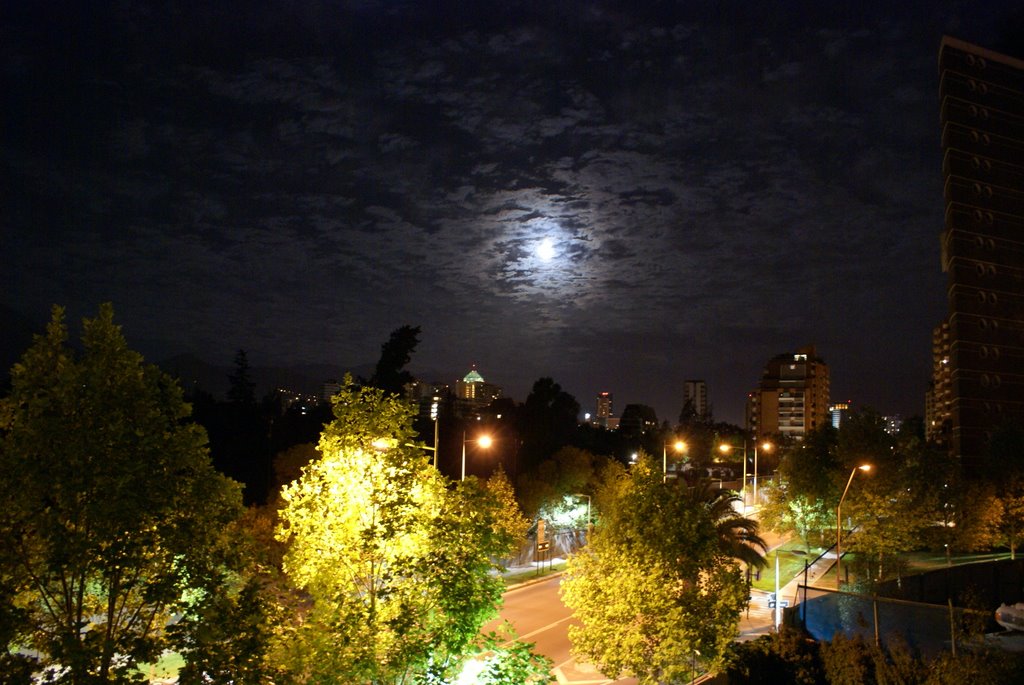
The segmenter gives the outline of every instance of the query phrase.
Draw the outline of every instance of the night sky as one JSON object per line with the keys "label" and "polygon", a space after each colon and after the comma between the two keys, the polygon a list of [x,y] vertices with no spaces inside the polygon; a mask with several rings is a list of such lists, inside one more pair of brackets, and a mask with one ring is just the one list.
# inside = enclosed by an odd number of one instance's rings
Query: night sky
{"label": "night sky", "polygon": [[3,78],[0,303],[41,326],[53,303],[66,305],[73,322],[111,300],[131,345],[153,361],[185,352],[224,366],[241,347],[255,366],[326,363],[349,367],[374,363],[390,331],[406,323],[423,327],[411,371],[452,382],[473,365],[521,402],[535,379],[550,375],[591,411],[597,391],[613,391],[617,414],[630,401],[652,405],[663,420],[679,416],[684,379],[705,378],[717,418],[742,424],[744,400],[770,357],[813,342],[832,370],[832,398],[904,415],[921,414],[930,370],[931,330],[945,314],[945,280],[938,257],[943,222],[936,51],[944,33],[1010,52],[1012,27],[1022,25],[1018,2],[530,2],[222,2],[198,11],[191,3],[4,3],[0,44]]}

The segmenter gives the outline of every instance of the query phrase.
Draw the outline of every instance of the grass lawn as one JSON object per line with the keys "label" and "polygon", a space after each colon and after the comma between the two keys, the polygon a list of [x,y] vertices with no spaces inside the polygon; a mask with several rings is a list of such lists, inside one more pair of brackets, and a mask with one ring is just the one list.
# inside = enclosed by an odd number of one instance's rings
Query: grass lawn
{"label": "grass lawn", "polygon": [[546,563],[542,569],[532,569],[510,574],[504,576],[505,582],[507,587],[520,583],[562,571],[565,566],[565,560],[555,561],[549,567]]}
{"label": "grass lawn", "polygon": [[902,555],[902,559],[907,562],[907,574],[921,573],[947,567],[949,565],[957,565],[1002,560],[1011,558],[1009,552],[958,554],[953,554],[948,561],[944,553],[938,552],[913,552]]}
{"label": "grass lawn", "polygon": [[[945,554],[940,552],[925,552],[921,551],[901,554],[901,559],[906,565],[902,573],[903,576],[911,575],[963,564],[987,562],[1010,558],[1008,552],[989,553],[953,554],[948,561]],[[844,577],[848,577],[851,583],[856,583],[863,568],[859,562],[858,553],[847,552],[844,556],[842,567]],[[817,580],[817,584],[830,587],[835,585],[835,566]],[[896,577],[894,570],[891,566],[886,571],[886,580],[890,580]]]}
{"label": "grass lawn", "polygon": [[164,680],[170,680],[177,677],[179,671],[184,664],[183,658],[175,652],[165,652],[156,664],[140,664],[138,669],[140,673],[147,677],[150,682]]}
{"label": "grass lawn", "polygon": [[760,579],[755,579],[752,584],[754,588],[771,592],[775,590],[775,574],[776,554],[779,558],[780,586],[784,585],[790,580],[803,572],[805,562],[812,562],[822,550],[813,548],[810,554],[806,553],[804,546],[799,540],[791,540],[766,555],[768,566],[760,571]]}

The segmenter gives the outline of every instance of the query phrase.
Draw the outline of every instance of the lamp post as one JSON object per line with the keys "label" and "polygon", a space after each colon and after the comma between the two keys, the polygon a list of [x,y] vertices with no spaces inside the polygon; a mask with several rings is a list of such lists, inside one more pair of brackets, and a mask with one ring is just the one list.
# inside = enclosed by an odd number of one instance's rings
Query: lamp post
{"label": "lamp post", "polygon": [[439,429],[440,405],[441,397],[434,393],[431,400],[431,406],[430,415],[434,425],[434,434],[433,451],[434,455],[433,464],[436,470],[438,466],[439,440]]}
{"label": "lamp post", "polygon": [[439,421],[438,416],[435,416],[433,421],[434,425],[434,437],[433,450],[434,456],[433,461],[433,465],[436,471],[438,464]]}
{"label": "lamp post", "polygon": [[470,442],[475,442],[481,447],[485,449],[489,448],[492,444],[492,440],[490,436],[485,434],[475,439],[467,439],[465,429],[463,433],[461,468],[461,480],[465,480],[466,464],[466,444]]}
{"label": "lamp post", "polygon": [[587,539],[589,543],[589,537],[591,525],[591,497],[592,496],[580,493],[576,493],[572,496],[577,497],[586,497],[587,501],[587,532],[588,536]]}
{"label": "lamp post", "polygon": [[[743,507],[742,511],[745,516],[746,512],[746,498],[747,468],[747,442],[744,438],[742,448],[743,456],[742,485],[740,493]],[[719,447],[720,452],[727,455],[734,447],[733,445],[726,443],[722,443]]]}
{"label": "lamp post", "polygon": [[[754,451],[754,464],[753,487],[753,498],[756,506],[758,503],[758,446],[755,442]],[[770,452],[773,448],[773,444],[765,440],[760,446],[764,452]]]}
{"label": "lamp post", "polygon": [[[663,482],[667,482],[667,451],[670,443],[663,443]],[[672,445],[673,449],[678,453],[682,453],[688,448],[684,441],[677,439]]]}
{"label": "lamp post", "polygon": [[837,541],[836,545],[837,561],[836,567],[837,569],[837,589],[840,589],[842,581],[841,576],[841,560],[842,556],[841,545],[841,532],[842,528],[841,517],[841,507],[850,486],[858,470],[866,472],[872,468],[870,464],[863,464],[853,468],[843,493],[837,506]]}

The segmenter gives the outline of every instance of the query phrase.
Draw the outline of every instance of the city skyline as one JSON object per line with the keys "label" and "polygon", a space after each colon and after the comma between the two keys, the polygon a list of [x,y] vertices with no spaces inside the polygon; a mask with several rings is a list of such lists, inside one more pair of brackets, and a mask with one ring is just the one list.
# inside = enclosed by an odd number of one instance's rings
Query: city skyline
{"label": "city skyline", "polygon": [[943,213],[937,54],[944,33],[1003,52],[1021,16],[1014,3],[835,7],[793,2],[780,9],[725,3],[654,3],[642,9],[605,1],[465,7],[457,3],[301,3],[271,8],[229,3],[205,11],[132,2],[115,7],[11,8],[3,20],[1,53],[7,106],[0,151],[5,169],[2,304],[41,328],[52,304],[66,305],[72,324],[111,300],[130,343],[154,362],[185,352],[222,366],[244,347],[253,366],[372,365],[390,331],[408,323],[423,330],[409,370],[429,381],[460,378],[471,366],[520,402],[538,377],[551,376],[587,410],[600,390],[614,392],[617,412],[630,403],[649,404],[663,421],[679,417],[685,379],[705,378],[715,418],[742,425],[744,403],[771,357],[813,344],[831,370],[832,397],[889,414],[921,415],[931,372],[931,332],[947,313],[939,250]]}

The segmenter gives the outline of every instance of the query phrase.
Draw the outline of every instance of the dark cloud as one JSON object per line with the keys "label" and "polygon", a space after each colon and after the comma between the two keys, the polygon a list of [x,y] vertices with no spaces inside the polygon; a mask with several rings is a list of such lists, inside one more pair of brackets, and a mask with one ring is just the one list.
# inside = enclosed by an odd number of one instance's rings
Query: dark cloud
{"label": "dark cloud", "polygon": [[[944,311],[937,236],[942,220],[935,55],[943,30],[984,43],[1013,6],[1001,2],[968,12],[966,6],[792,3],[768,7],[738,3],[604,2],[588,3],[218,3],[210,8],[139,2],[55,12],[23,7],[7,16],[0,37],[5,100],[2,153],[4,224],[3,303],[39,320],[58,301],[78,316],[112,299],[127,330],[162,355],[189,349],[216,361],[245,346],[256,363],[323,361],[354,365],[372,361],[389,331],[405,323],[423,326],[423,341],[413,365],[455,375],[472,364],[521,400],[537,376],[552,375],[587,407],[596,390],[613,390],[618,401],[652,403],[666,419],[678,414],[684,378],[706,378],[719,416],[740,422],[743,399],[770,356],[814,341],[832,366],[834,393],[887,411],[920,412],[929,367],[930,331]],[[555,252],[548,262],[536,250],[546,238]]]}

